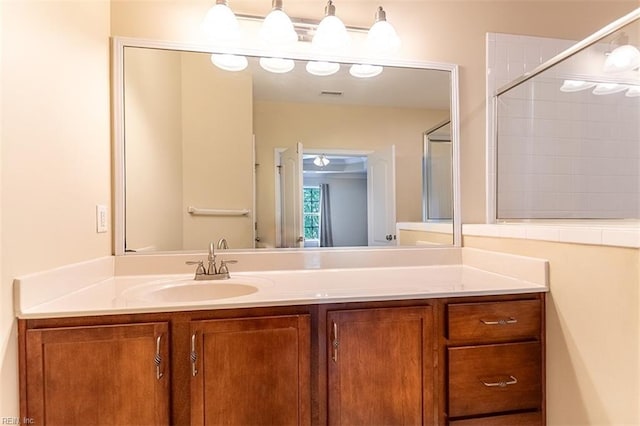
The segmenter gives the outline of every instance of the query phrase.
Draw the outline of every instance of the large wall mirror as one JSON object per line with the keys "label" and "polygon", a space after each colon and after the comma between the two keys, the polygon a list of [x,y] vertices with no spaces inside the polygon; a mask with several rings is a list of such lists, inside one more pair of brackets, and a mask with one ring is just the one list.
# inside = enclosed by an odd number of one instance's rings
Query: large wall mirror
{"label": "large wall mirror", "polygon": [[[339,71],[331,75],[312,75],[306,69],[310,56],[293,53],[294,69],[285,73],[268,72],[260,64],[260,52],[243,48],[233,52],[247,57],[249,66],[241,71],[224,70],[211,63],[212,51],[202,47],[141,40],[116,38],[113,42],[114,51],[115,207],[115,254],[202,250],[211,242],[224,237],[230,249],[397,246],[396,223],[438,222],[440,244],[460,244],[457,146],[458,126],[457,69],[455,65],[386,60],[376,62],[382,72],[372,77],[354,76],[350,70],[357,60],[342,58]],[[423,143],[426,132],[444,122],[449,122],[451,179],[439,179],[442,189],[432,184],[425,193]],[[425,212],[425,196],[448,201],[452,214],[431,219]]]}

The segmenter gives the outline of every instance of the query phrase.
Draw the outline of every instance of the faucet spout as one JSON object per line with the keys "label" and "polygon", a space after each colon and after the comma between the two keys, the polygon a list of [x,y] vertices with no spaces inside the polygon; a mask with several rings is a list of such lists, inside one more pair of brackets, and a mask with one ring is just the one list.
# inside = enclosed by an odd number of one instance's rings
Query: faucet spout
{"label": "faucet spout", "polygon": [[224,238],[220,238],[217,243],[217,247],[219,250],[223,249],[225,250],[229,248],[226,238],[222,237]]}
{"label": "faucet spout", "polygon": [[216,259],[215,251],[215,247],[213,242],[210,242],[209,246],[208,259],[208,265],[207,274],[212,275],[213,275],[217,274]]}

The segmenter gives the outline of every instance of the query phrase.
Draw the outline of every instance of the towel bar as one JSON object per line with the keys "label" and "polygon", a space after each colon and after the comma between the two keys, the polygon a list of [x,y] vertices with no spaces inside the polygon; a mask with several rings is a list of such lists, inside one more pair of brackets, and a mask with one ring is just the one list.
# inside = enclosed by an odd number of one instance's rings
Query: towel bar
{"label": "towel bar", "polygon": [[189,206],[187,210],[189,214],[193,215],[216,216],[248,216],[251,210],[245,209],[205,209]]}

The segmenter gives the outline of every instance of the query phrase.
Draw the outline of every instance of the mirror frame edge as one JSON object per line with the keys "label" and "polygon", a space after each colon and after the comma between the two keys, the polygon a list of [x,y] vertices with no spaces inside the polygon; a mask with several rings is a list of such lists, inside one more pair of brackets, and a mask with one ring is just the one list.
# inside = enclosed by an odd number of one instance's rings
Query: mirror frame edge
{"label": "mirror frame edge", "polygon": [[[111,38],[111,90],[112,144],[113,223],[113,255],[120,256],[125,254],[125,190],[124,143],[125,137],[124,114],[124,47],[168,49],[206,53],[232,53],[250,56],[263,56],[264,52],[256,48],[220,46],[115,36]],[[462,236],[460,180],[459,79],[459,68],[457,64],[410,60],[366,58],[368,62],[376,65],[430,69],[450,72],[450,113],[452,146],[453,186],[453,247],[462,247]],[[351,56],[321,55],[301,52],[287,51],[283,56],[296,60],[322,60],[346,63],[355,63],[362,62],[362,57]]]}

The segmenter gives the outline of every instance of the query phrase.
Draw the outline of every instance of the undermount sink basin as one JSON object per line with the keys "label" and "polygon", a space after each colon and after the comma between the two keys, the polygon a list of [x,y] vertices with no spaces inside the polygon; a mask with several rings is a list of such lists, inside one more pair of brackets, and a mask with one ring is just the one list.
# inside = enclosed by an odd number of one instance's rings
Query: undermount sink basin
{"label": "undermount sink basin", "polygon": [[121,294],[124,300],[166,303],[178,303],[201,302],[245,296],[255,293],[260,289],[249,279],[232,279],[230,280],[218,280],[196,281],[192,279],[188,279],[158,282],[135,287],[125,291]]}
{"label": "undermount sink basin", "polygon": [[150,291],[141,297],[145,300],[155,302],[190,302],[212,300],[243,296],[257,292],[259,290],[254,286],[245,284],[233,283],[222,283],[212,281],[204,283],[200,282],[180,285],[175,285],[163,287]]}

